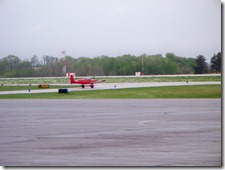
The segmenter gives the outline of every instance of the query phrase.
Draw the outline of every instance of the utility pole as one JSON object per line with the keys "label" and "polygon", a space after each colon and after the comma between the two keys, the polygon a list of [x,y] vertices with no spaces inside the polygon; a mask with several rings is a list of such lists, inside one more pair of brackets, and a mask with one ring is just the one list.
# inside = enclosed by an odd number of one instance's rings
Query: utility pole
{"label": "utility pole", "polygon": [[63,65],[64,63],[63,70],[63,74],[66,75],[66,51],[64,50],[62,51],[63,57],[63,63],[64,61]]}
{"label": "utility pole", "polygon": [[92,75],[92,67],[90,63],[89,67],[90,65],[90,73],[89,73],[91,77]]}
{"label": "utility pole", "polygon": [[144,65],[143,56],[142,59],[142,73],[144,76]]}

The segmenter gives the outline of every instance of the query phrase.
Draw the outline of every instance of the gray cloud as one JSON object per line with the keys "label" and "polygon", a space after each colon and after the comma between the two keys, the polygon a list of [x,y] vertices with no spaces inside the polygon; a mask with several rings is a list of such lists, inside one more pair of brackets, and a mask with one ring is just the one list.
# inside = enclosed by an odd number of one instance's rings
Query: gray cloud
{"label": "gray cloud", "polygon": [[168,52],[173,52],[177,55],[188,57],[194,57],[200,54],[204,55],[209,59],[215,53],[221,51],[221,2],[218,0],[106,0],[14,0],[10,1],[4,0],[0,2],[0,19],[1,23],[0,32],[0,58],[13,54],[23,58],[28,58],[34,55],[51,55],[57,57],[61,57],[61,51],[66,50],[67,54],[76,57],[84,56],[93,57],[101,55],[117,56],[124,54],[131,54],[138,55],[143,53],[152,54],[164,54]]}

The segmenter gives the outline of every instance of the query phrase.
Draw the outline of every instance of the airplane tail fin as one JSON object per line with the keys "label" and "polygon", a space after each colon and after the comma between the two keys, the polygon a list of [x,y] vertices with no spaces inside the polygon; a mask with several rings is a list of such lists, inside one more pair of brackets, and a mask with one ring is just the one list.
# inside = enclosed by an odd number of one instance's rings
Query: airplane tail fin
{"label": "airplane tail fin", "polygon": [[73,75],[70,75],[70,82],[71,84],[75,83],[75,81]]}

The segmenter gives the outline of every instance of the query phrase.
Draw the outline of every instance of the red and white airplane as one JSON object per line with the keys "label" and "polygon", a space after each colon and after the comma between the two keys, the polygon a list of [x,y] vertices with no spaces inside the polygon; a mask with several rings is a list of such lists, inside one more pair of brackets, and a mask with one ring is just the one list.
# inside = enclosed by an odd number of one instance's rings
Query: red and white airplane
{"label": "red and white airplane", "polygon": [[89,78],[85,78],[76,80],[74,79],[73,75],[70,75],[70,83],[73,84],[81,84],[81,87],[84,88],[85,86],[85,84],[90,84],[90,87],[93,88],[94,88],[94,84],[98,83],[105,82],[105,80],[98,80]]}

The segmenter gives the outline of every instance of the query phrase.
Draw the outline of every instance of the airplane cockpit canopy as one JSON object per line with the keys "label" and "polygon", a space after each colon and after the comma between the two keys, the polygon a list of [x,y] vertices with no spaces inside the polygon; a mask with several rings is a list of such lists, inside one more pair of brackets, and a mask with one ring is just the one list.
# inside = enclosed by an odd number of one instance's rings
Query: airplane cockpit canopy
{"label": "airplane cockpit canopy", "polygon": [[83,77],[84,80],[91,80],[91,77]]}

